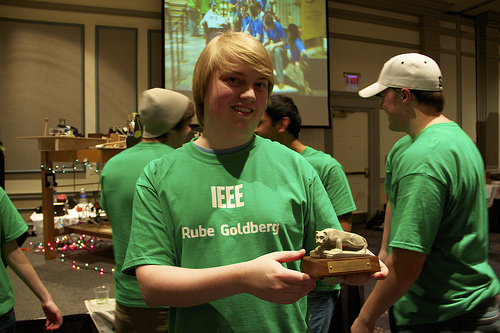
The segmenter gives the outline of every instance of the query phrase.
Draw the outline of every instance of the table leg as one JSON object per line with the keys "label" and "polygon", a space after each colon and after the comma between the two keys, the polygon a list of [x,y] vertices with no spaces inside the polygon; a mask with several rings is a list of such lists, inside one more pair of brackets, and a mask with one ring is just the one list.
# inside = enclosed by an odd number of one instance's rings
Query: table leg
{"label": "table leg", "polygon": [[48,151],[41,151],[41,160],[42,166],[41,171],[42,193],[42,202],[43,224],[43,244],[45,251],[45,259],[56,259],[55,246],[54,214],[53,199],[53,187],[47,187],[46,180],[46,174],[51,173],[53,165],[51,161],[48,161]]}

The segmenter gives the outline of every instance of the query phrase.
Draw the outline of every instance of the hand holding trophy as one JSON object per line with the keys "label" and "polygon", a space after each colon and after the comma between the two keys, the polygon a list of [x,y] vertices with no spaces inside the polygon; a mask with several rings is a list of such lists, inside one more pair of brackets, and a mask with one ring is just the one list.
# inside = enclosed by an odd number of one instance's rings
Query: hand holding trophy
{"label": "hand holding trophy", "polygon": [[327,283],[340,283],[342,276],[357,274],[372,274],[381,270],[380,267],[379,259],[367,249],[368,245],[365,238],[357,234],[331,228],[328,228],[321,231],[316,231],[316,249],[310,252],[310,256],[304,256],[301,260],[301,271],[313,277],[323,279]]}

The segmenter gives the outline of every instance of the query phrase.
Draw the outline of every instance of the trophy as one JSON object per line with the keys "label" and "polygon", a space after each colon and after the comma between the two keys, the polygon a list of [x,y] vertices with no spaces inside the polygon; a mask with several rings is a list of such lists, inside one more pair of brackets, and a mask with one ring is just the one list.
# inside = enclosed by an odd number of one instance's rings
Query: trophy
{"label": "trophy", "polygon": [[316,249],[310,252],[310,256],[304,256],[301,260],[301,271],[313,277],[324,279],[333,278],[331,283],[338,283],[335,278],[339,278],[343,275],[362,273],[374,273],[380,271],[379,259],[367,249],[368,245],[365,238],[357,234],[331,228],[328,228],[321,231],[316,231]]}

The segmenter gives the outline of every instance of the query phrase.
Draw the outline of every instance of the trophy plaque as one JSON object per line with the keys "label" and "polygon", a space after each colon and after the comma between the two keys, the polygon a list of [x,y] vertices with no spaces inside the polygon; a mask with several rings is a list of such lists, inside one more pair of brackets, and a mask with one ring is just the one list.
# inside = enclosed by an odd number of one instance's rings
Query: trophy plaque
{"label": "trophy plaque", "polygon": [[371,274],[380,271],[379,259],[367,250],[367,243],[365,238],[356,234],[330,228],[316,232],[316,243],[318,246],[315,250],[311,251],[310,256],[304,256],[301,260],[301,271],[313,277],[322,278],[329,278],[348,274],[367,273]]}

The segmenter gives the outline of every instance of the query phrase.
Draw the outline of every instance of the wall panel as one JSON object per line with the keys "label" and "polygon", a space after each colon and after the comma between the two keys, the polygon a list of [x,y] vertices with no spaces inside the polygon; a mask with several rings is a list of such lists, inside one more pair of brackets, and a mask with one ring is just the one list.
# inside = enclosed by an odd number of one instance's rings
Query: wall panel
{"label": "wall panel", "polygon": [[23,136],[39,136],[44,134],[45,118],[49,118],[47,129],[57,127],[60,118],[64,118],[67,125],[77,128],[79,132],[83,132],[83,115],[84,111],[83,86],[84,69],[83,64],[83,25],[40,22],[36,21],[14,20],[0,18],[0,52],[2,59],[0,66],[0,139],[5,147],[5,172],[40,171],[40,155],[36,140],[16,139]]}
{"label": "wall panel", "polygon": [[148,67],[149,71],[148,86],[149,88],[160,87],[164,87],[164,83],[163,80],[164,76],[163,55],[163,32],[160,30],[148,30]]}
{"label": "wall panel", "polygon": [[101,133],[108,133],[110,128],[126,126],[133,113],[137,111],[137,29],[133,28],[122,28],[118,27],[96,26],[96,78],[97,82],[96,87],[96,102],[98,130]]}

